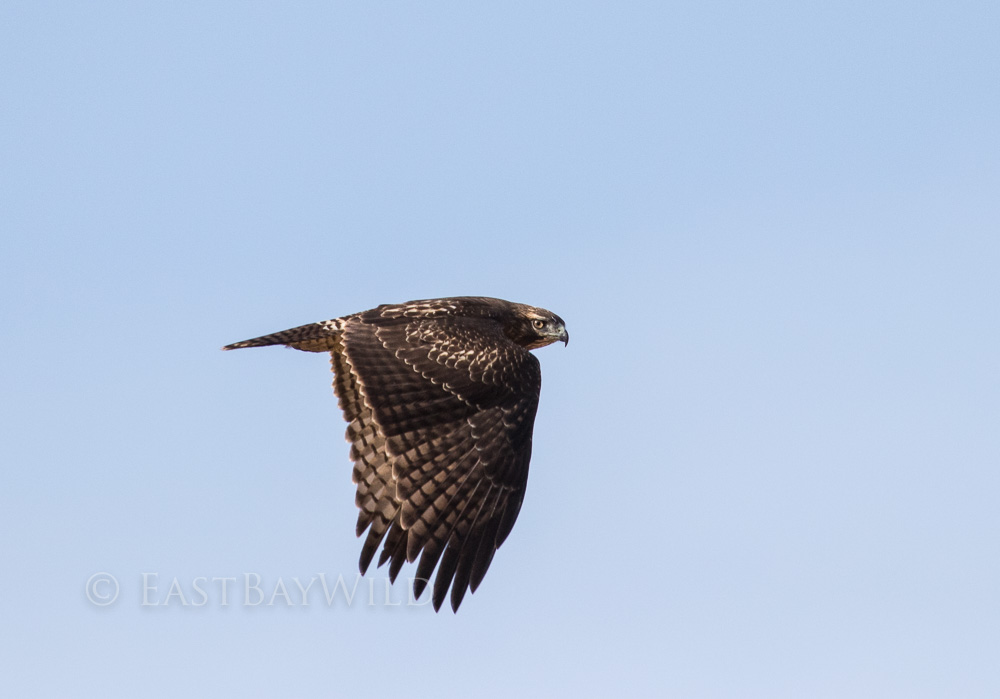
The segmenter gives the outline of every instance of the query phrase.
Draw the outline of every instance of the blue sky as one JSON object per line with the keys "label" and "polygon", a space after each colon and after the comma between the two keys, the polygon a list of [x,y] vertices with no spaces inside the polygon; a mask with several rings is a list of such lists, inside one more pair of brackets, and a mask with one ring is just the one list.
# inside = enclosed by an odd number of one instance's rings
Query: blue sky
{"label": "blue sky", "polygon": [[[0,532],[5,589],[0,692],[8,696],[341,696],[376,691],[477,696],[880,697],[997,696],[1000,692],[1000,422],[1000,196],[1000,6],[990,2],[548,3],[73,3],[9,2],[0,7],[0,226],[2,359]],[[405,583],[384,594],[384,570],[370,571],[352,601],[324,602],[316,582],[306,607],[292,579],[356,582],[353,489],[342,425],[324,356],[274,349],[221,353],[222,344],[391,302],[474,293],[549,307],[565,319],[574,342],[538,351],[544,378],[528,492],[518,523],[481,587],[455,615],[407,604]],[[118,599],[103,608],[87,600],[87,581],[102,571],[118,579]],[[275,604],[246,604],[247,574]],[[213,578],[234,577],[227,607]]]}

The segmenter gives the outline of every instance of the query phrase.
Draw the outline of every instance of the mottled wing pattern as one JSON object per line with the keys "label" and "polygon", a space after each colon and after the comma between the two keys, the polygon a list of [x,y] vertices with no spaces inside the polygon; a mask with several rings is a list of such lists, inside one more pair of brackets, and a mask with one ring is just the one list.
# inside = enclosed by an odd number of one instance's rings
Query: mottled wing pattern
{"label": "mottled wing pattern", "polygon": [[366,571],[385,533],[394,519],[399,507],[393,496],[394,487],[392,482],[391,465],[385,452],[385,439],[372,417],[371,409],[365,404],[356,378],[345,358],[342,341],[339,337],[331,352],[331,364],[334,374],[334,390],[348,424],[346,436],[351,446],[350,456],[355,465],[352,474],[352,480],[357,486],[356,498],[359,514],[356,531],[359,537],[368,529],[369,534],[363,547],[360,562],[362,574]]}
{"label": "mottled wing pattern", "polygon": [[306,351],[331,353],[334,389],[348,426],[347,431],[359,512],[356,535],[366,534],[360,558],[360,571],[365,574],[381,544],[380,566],[389,561],[389,576],[394,582],[404,562],[418,561],[413,594],[419,598],[437,567],[431,601],[438,610],[451,589],[451,606],[457,610],[467,590],[477,590],[497,550],[509,534],[519,513],[526,486],[533,425],[541,384],[539,361],[526,349],[507,338],[498,319],[503,300],[463,298],[430,300],[387,306],[341,318],[315,323],[230,345],[226,349],[282,344]]}
{"label": "mottled wing pattern", "polygon": [[344,326],[342,359],[334,353],[334,369],[338,376],[337,389],[347,420],[358,486],[359,534],[369,527],[360,562],[365,571],[384,535],[385,541],[379,564],[390,561],[390,577],[394,580],[404,562],[419,560],[413,593],[419,597],[440,561],[431,599],[438,609],[451,587],[451,604],[456,610],[468,589],[475,591],[515,521],[523,499],[530,457],[532,428],[540,387],[540,371],[536,357],[508,340],[489,318],[447,317],[437,309],[403,306],[381,307]]}

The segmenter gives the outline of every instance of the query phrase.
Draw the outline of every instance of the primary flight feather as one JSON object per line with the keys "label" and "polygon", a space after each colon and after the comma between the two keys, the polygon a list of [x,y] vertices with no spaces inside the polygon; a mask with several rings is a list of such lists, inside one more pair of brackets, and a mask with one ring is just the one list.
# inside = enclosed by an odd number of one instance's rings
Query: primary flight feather
{"label": "primary flight feather", "polygon": [[431,598],[437,611],[450,590],[451,606],[456,612],[467,590],[476,592],[497,550],[514,526],[526,490],[533,426],[541,385],[539,362],[529,350],[569,339],[563,319],[545,309],[489,297],[454,297],[380,306],[372,310],[302,326],[226,346],[225,350],[280,344],[306,351],[330,352],[334,389],[346,421],[359,516],[356,535],[367,533],[359,562],[364,575],[381,543],[378,565],[389,563],[389,579],[394,582],[404,562],[419,561],[413,586],[415,599],[420,597],[437,567]]}

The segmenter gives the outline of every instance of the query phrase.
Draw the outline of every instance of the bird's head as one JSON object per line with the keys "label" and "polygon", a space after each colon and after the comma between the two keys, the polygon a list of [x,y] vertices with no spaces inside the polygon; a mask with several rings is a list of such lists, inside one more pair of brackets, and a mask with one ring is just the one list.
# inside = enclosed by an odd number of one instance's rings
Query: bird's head
{"label": "bird's head", "polygon": [[545,309],[518,304],[515,310],[513,322],[508,324],[504,332],[516,343],[529,349],[543,347],[557,341],[561,341],[568,345],[569,335],[565,327],[564,321],[557,315]]}

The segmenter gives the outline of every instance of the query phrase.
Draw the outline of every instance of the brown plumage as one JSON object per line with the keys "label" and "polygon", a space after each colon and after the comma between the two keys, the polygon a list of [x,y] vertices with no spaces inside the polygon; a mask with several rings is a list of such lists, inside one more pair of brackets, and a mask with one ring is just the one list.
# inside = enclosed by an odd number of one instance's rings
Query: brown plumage
{"label": "brown plumage", "polygon": [[527,350],[569,339],[562,318],[544,309],[487,297],[455,297],[387,305],[337,319],[310,324],[227,346],[223,350],[282,344],[305,351],[331,353],[334,390],[345,418],[359,512],[357,536],[367,533],[359,562],[364,575],[381,543],[378,565],[389,563],[389,577],[394,582],[404,562],[419,561],[413,586],[415,598],[421,595],[437,566],[431,599],[437,611],[451,588],[451,605],[456,612],[467,590],[476,591],[496,551],[511,531],[523,501],[531,451],[532,432],[541,384],[539,361]]}

